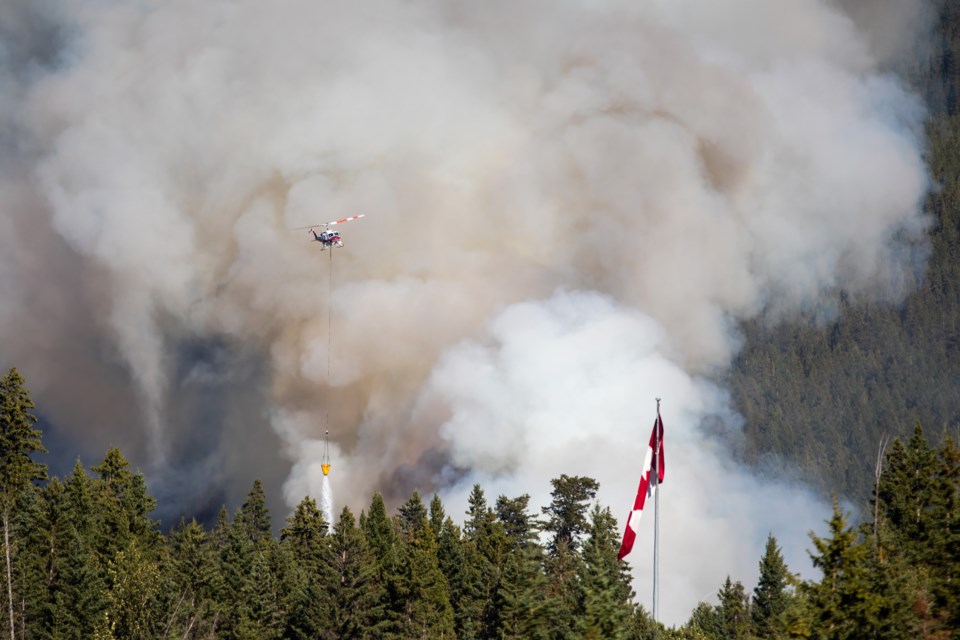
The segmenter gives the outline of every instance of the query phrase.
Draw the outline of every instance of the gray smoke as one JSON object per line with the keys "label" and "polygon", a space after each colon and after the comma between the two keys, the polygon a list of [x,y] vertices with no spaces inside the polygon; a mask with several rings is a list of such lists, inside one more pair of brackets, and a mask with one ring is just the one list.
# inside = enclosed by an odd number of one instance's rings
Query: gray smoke
{"label": "gray smoke", "polygon": [[[258,2],[239,0],[98,3],[13,0],[0,8],[0,279],[2,364],[22,368],[46,419],[93,457],[114,443],[149,474],[152,490],[187,513],[240,499],[257,476],[293,506],[304,494],[319,495],[323,431],[336,438],[331,479],[339,501],[360,510],[376,488],[395,500],[438,489],[456,515],[473,481],[509,496],[530,492],[541,507],[559,473],[592,475],[601,481],[600,501],[627,515],[658,396],[664,398],[669,483],[664,485],[663,618],[677,623],[728,574],[750,581],[768,531],[777,534],[794,569],[804,567],[805,534],[827,511],[801,487],[758,477],[733,465],[725,448],[702,429],[705,419],[735,433],[740,421],[710,377],[725,370],[740,345],[737,322],[758,316],[786,322],[798,312],[828,313],[838,291],[897,301],[917,280],[927,178],[921,155],[921,105],[886,68],[914,42],[917,12],[883,13],[825,2],[575,2]],[[330,257],[297,228],[360,213],[367,217],[340,227],[347,246]],[[641,597],[650,565],[634,552]]]}

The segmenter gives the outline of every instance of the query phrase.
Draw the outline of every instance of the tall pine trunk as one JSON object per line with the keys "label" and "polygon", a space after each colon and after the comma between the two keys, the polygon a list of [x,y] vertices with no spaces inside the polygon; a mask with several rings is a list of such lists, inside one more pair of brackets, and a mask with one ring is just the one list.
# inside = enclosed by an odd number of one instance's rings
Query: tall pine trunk
{"label": "tall pine trunk", "polygon": [[10,622],[10,640],[15,640],[15,630],[13,604],[12,583],[11,558],[9,536],[9,508],[5,506],[3,510],[4,548],[5,554],[9,618]]}

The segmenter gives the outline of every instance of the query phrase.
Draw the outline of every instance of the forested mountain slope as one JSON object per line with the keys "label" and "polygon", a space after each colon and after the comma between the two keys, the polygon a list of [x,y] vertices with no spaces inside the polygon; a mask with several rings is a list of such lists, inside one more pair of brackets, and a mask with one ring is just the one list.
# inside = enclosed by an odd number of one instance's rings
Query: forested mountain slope
{"label": "forested mountain slope", "polygon": [[865,503],[871,489],[878,446],[882,437],[909,434],[918,420],[935,440],[945,431],[957,435],[960,425],[960,99],[960,5],[944,2],[937,27],[933,55],[907,69],[907,76],[928,104],[928,156],[934,187],[925,206],[931,218],[929,266],[921,285],[899,306],[841,299],[839,319],[829,324],[784,324],[771,327],[760,321],[745,324],[746,344],[728,380],[736,403],[747,424],[742,454],[751,463],[761,463],[770,455],[791,460],[821,489]]}

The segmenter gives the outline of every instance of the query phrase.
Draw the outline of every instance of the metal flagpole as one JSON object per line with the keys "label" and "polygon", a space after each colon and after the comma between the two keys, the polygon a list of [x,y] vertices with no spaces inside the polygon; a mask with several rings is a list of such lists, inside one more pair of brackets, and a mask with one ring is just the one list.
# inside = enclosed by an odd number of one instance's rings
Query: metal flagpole
{"label": "metal flagpole", "polygon": [[652,615],[654,622],[657,622],[659,569],[658,556],[659,504],[659,466],[660,444],[660,398],[656,398],[657,404],[657,417],[654,429],[655,436],[654,441],[654,457],[652,461],[654,463],[651,467],[651,481],[654,487],[655,494],[654,497],[655,504],[654,515],[654,545],[653,568],[653,596]]}

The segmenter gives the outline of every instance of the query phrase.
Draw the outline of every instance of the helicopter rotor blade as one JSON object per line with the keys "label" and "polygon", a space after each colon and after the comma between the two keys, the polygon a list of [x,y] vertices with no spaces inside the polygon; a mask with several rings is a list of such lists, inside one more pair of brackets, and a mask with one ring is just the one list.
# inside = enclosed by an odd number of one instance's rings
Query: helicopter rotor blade
{"label": "helicopter rotor blade", "polygon": [[365,217],[365,214],[358,214],[360,215],[353,216],[338,220],[327,223],[325,224],[330,225],[334,225],[346,222],[352,220],[360,218]]}

